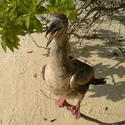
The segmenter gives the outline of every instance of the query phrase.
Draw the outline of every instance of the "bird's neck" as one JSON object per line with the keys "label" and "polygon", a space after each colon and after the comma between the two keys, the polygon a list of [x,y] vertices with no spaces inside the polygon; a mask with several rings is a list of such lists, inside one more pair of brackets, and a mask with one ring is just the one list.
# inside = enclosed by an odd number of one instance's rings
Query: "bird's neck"
{"label": "bird's neck", "polygon": [[53,39],[55,40],[52,41],[51,56],[51,60],[55,62],[62,63],[60,64],[67,63],[68,52],[69,46],[68,37],[68,33],[67,32],[63,32],[63,35],[59,36]]}

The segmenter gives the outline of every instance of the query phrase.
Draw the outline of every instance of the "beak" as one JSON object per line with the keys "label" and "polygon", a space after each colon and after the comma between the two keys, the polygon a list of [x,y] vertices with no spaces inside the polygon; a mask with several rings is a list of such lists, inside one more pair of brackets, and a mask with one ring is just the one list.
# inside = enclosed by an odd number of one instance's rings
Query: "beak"
{"label": "beak", "polygon": [[46,48],[48,47],[51,42],[54,38],[55,36],[56,38],[56,36],[62,28],[55,29],[55,28],[51,26],[49,27],[48,28],[45,36],[47,37],[47,36],[50,32],[50,36],[47,43]]}

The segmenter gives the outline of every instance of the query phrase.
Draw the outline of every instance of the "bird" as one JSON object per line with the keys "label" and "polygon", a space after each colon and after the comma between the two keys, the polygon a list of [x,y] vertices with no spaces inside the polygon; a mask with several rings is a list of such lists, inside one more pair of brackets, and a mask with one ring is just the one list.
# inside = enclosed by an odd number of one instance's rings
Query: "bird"
{"label": "bird", "polygon": [[75,105],[67,105],[67,110],[69,110],[76,119],[80,119],[80,105],[90,85],[102,85],[106,83],[106,82],[105,78],[97,78],[95,77],[94,68],[88,64],[85,63],[69,55],[69,47],[70,47],[68,35],[68,19],[66,15],[61,13],[51,13],[50,16],[48,23],[46,34],[45,36],[48,38],[46,46],[47,48],[51,43],[51,49],[49,58],[49,62],[43,66],[42,71],[42,76],[49,91],[54,94],[57,98],[55,102],[57,106],[62,107],[66,106],[68,97],[69,98],[77,98],[78,100],[77,104]]}

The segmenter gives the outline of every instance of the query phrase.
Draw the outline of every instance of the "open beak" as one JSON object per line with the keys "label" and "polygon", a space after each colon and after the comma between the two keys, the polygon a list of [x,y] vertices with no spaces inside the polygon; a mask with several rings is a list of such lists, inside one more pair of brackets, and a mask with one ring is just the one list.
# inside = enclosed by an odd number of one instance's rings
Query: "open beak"
{"label": "open beak", "polygon": [[50,34],[49,38],[47,42],[46,49],[48,46],[54,38],[55,37],[56,37],[58,33],[59,33],[62,28],[60,28],[54,29],[56,28],[52,29],[54,28],[50,26],[47,30],[46,34],[46,38],[48,34]]}

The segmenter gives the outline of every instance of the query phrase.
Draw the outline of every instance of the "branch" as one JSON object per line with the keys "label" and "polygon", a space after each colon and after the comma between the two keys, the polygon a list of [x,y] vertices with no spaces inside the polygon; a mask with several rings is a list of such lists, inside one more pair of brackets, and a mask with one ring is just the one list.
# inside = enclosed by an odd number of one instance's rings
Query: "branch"
{"label": "branch", "polygon": [[96,34],[86,35],[80,35],[76,33],[72,32],[70,33],[69,34],[69,35],[73,35],[78,38],[82,38],[91,39],[99,38]]}
{"label": "branch", "polygon": [[102,7],[95,7],[88,11],[88,12],[84,18],[85,19],[86,18],[92,13],[96,11],[103,11],[107,12],[111,11],[109,12],[114,11],[120,9],[125,8],[125,3],[121,3],[120,5],[115,7],[109,8],[101,6]]}

